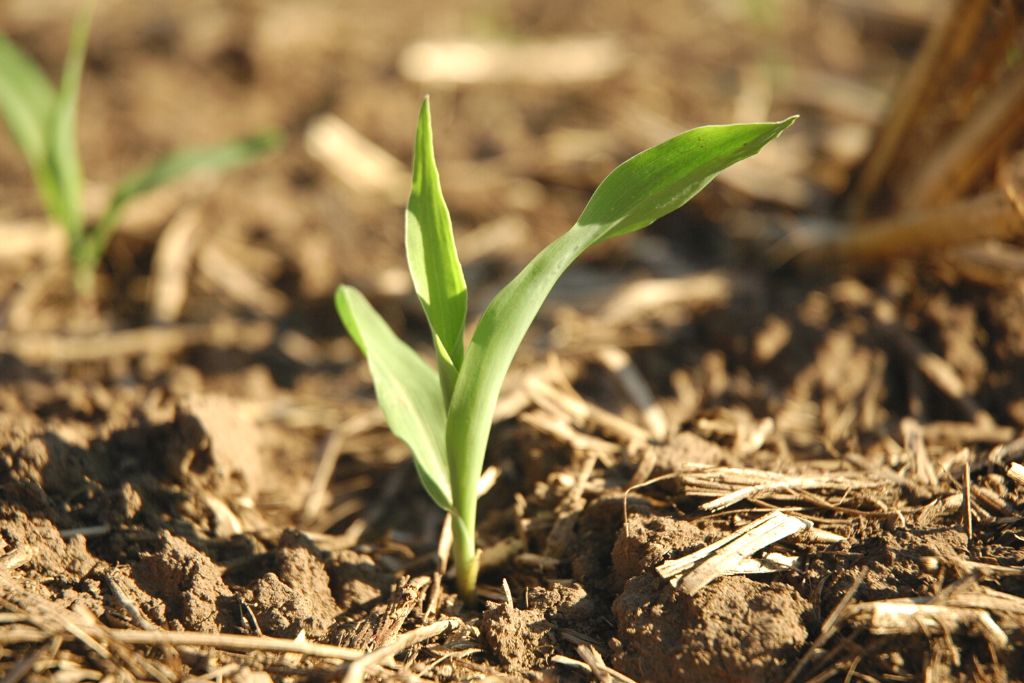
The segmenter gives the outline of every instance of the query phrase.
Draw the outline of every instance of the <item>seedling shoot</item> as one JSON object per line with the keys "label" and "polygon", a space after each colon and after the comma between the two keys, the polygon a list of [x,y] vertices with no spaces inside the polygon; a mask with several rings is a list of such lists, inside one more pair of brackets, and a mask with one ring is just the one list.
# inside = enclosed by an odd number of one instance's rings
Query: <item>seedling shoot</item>
{"label": "seedling shoot", "polygon": [[434,502],[452,515],[457,590],[466,601],[474,601],[479,563],[475,533],[478,483],[501,385],[526,332],[559,277],[589,246],[642,229],[686,203],[727,167],[754,154],[789,127],[797,117],[777,122],[698,127],[635,155],[612,171],[596,189],[575,225],[540,252],[487,306],[467,346],[464,341],[467,312],[467,288],[456,250],[450,215],[443,197],[433,149],[429,100],[425,100],[420,111],[412,164],[412,188],[405,215],[405,242],[410,273],[432,333],[437,368],[431,366],[393,331],[358,289],[344,284],[337,288],[334,301],[345,328],[368,360],[377,398],[392,432],[409,446],[421,483]]}

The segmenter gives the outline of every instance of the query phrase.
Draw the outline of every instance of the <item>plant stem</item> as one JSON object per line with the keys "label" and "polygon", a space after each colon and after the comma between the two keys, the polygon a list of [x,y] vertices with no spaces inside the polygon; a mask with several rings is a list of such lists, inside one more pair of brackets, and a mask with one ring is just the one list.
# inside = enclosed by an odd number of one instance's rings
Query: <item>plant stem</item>
{"label": "plant stem", "polygon": [[95,255],[91,241],[85,235],[72,236],[72,242],[70,253],[74,289],[78,295],[88,299],[94,297],[97,272],[99,263]]}
{"label": "plant stem", "polygon": [[76,292],[79,296],[88,299],[92,299],[95,295],[96,271],[88,266],[79,265],[75,265],[73,275],[73,285]]}
{"label": "plant stem", "polygon": [[475,544],[475,504],[471,515],[453,514],[453,547],[455,563],[457,589],[460,596],[469,606],[475,605],[476,599],[476,590],[479,567],[479,557]]}

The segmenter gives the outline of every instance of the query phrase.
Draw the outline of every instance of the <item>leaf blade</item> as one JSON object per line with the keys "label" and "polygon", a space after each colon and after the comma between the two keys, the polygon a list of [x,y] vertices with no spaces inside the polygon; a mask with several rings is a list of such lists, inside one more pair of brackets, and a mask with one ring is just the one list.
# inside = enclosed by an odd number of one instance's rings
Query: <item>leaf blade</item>
{"label": "leaf blade", "polygon": [[49,163],[50,139],[48,125],[56,98],[56,91],[39,65],[8,38],[0,36],[0,112],[11,135],[28,163],[39,197],[47,213],[54,221],[63,222],[64,216],[57,181]]}
{"label": "leaf blade", "polygon": [[111,204],[115,209],[134,197],[175,180],[188,173],[201,169],[220,170],[242,165],[262,154],[273,149],[280,144],[282,137],[277,131],[239,138],[222,144],[178,150],[165,155],[149,166],[126,177],[118,186]]}
{"label": "leaf blade", "polygon": [[[636,155],[621,164],[605,178],[589,200],[578,221],[577,225],[608,224],[614,226],[600,240],[612,239],[644,228],[692,198],[724,169],[754,154],[798,119],[793,116],[774,124],[742,124],[705,126],[691,130]],[[619,207],[629,203],[629,196],[638,194],[640,199],[632,204],[627,212]],[[672,173],[660,172],[666,164],[674,166]]]}
{"label": "leaf blade", "polygon": [[467,287],[455,246],[451,217],[443,196],[433,148],[429,99],[425,99],[420,110],[413,156],[412,186],[406,211],[405,238],[407,259],[415,290],[432,329],[442,388],[446,404],[453,390],[463,358],[463,339],[468,303]]}
{"label": "leaf blade", "polygon": [[48,134],[47,160],[56,190],[57,211],[75,241],[83,230],[82,195],[84,180],[78,145],[76,117],[80,87],[83,74],[91,20],[88,10],[76,20],[72,30],[60,82],[47,124]]}
{"label": "leaf blade", "polygon": [[467,520],[475,517],[475,485],[481,471],[492,419],[502,383],[522,339],[557,279],[581,253],[598,242],[643,228],[685,203],[730,165],[753,154],[792,124],[796,117],[775,123],[711,126],[691,130],[631,158],[614,170],[599,186],[575,225],[538,254],[494,299],[484,313],[468,347],[448,412],[446,442],[455,506]]}
{"label": "leaf blade", "polygon": [[242,165],[277,147],[284,137],[275,131],[258,135],[244,137],[219,145],[179,150],[166,155],[147,167],[125,177],[118,185],[110,202],[90,234],[90,257],[97,261],[102,255],[116,227],[121,211],[126,203],[137,196],[173,181],[188,173],[201,169],[220,170]]}
{"label": "leaf blade", "polygon": [[336,289],[335,302],[339,316],[351,337],[367,358],[377,397],[391,431],[410,447],[421,483],[438,506],[448,511],[452,506],[451,485],[444,445],[445,408],[437,375],[416,352],[396,335],[363,295],[351,286],[341,285]]}
{"label": "leaf blade", "polygon": [[0,112],[13,138],[33,170],[45,162],[47,144],[45,124],[49,117],[56,95],[53,87],[38,64],[7,37],[0,35]]}

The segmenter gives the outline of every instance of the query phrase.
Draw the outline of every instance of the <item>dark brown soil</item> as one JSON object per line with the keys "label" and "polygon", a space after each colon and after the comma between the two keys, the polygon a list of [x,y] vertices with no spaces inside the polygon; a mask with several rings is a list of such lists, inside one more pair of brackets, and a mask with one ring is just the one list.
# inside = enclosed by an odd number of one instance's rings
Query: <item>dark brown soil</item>
{"label": "dark brown soil", "polygon": [[811,605],[792,588],[756,582],[743,577],[724,578],[693,598],[683,595],[648,574],[630,578],[623,592],[613,604],[619,636],[611,642],[615,664],[638,680],[678,680],[683,677],[695,680],[741,682],[782,680],[788,672],[787,667],[805,646],[809,634],[803,620]]}
{"label": "dark brown soil", "polygon": [[[130,209],[102,267],[95,302],[72,297],[59,236],[55,246],[11,140],[0,134],[0,244],[0,670],[5,680],[337,680],[348,670],[340,658],[274,650],[268,637],[370,650],[403,645],[366,671],[370,680],[588,680],[685,681],[1024,681],[1024,479],[1014,469],[1024,457],[1024,300],[1020,273],[980,278],[940,255],[848,273],[787,267],[775,249],[791,214],[828,214],[839,203],[882,113],[876,111],[921,40],[928,17],[884,4],[782,2],[763,16],[743,2],[588,3],[435,3],[383,12],[378,2],[217,2],[99,4],[83,88],[80,135],[93,205],[129,169],[172,149],[279,126],[290,133],[285,149],[216,180],[195,178],[154,193]],[[802,113],[802,121],[764,159],[769,179],[723,180],[649,231],[603,246],[567,274],[516,361],[487,458],[500,474],[481,504],[482,600],[464,605],[435,556],[444,517],[420,489],[406,448],[382,427],[364,362],[334,316],[330,294],[342,280],[360,286],[401,334],[425,350],[430,342],[403,265],[400,198],[342,183],[309,152],[302,136],[316,115],[332,112],[403,164],[409,161],[416,107],[431,91],[438,156],[471,291],[471,318],[538,248],[571,224],[596,182],[619,160],[691,124]],[[414,41],[458,36],[507,41],[581,34],[605,36],[624,54],[620,67],[594,82],[420,84],[403,75],[400,53]],[[693,594],[663,578],[658,566],[714,544],[776,509],[814,524],[763,549],[794,560],[789,569],[719,577]],[[70,21],[66,8],[23,1],[0,4],[0,28],[57,74]],[[189,219],[200,221],[184,257],[184,299],[168,320],[155,315],[164,251]],[[608,361],[609,349],[624,351],[655,407],[632,394]],[[249,636],[245,644],[160,641],[160,631]],[[815,96],[814,75],[829,74],[860,97]],[[450,616],[459,627],[412,644],[399,639]],[[882,617],[914,604],[925,610],[897,624]],[[704,504],[751,487],[721,508]]]}

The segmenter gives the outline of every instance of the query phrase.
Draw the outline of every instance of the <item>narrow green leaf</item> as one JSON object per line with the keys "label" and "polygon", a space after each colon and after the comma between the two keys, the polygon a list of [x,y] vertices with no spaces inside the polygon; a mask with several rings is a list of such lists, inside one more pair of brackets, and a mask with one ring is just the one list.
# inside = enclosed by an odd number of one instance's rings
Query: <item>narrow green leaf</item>
{"label": "narrow green leaf", "polygon": [[407,207],[405,235],[407,258],[415,289],[432,330],[444,397],[447,405],[456,381],[463,356],[463,336],[467,311],[467,288],[455,246],[451,219],[442,192],[433,149],[429,99],[425,99],[420,111],[412,168],[412,187]]}
{"label": "narrow green leaf", "polygon": [[282,140],[282,135],[276,131],[259,135],[245,137],[222,144],[175,151],[161,158],[150,166],[127,177],[119,184],[107,212],[116,212],[127,201],[141,194],[177,179],[185,174],[202,169],[217,170],[229,168],[245,164],[278,146]]}
{"label": "narrow green leaf", "polygon": [[121,211],[126,203],[137,196],[177,179],[190,172],[203,169],[210,170],[226,169],[244,164],[277,147],[283,139],[279,131],[243,138],[219,145],[181,150],[169,154],[148,167],[125,178],[118,186],[107,208],[90,234],[90,258],[97,260],[102,256],[117,224]]}
{"label": "narrow green leaf", "polygon": [[38,64],[7,37],[0,36],[0,113],[11,135],[33,170],[45,163],[47,145],[45,123],[48,119],[55,99],[54,88]]}
{"label": "narrow green leaf", "polygon": [[451,485],[445,451],[445,409],[437,373],[410,347],[398,337],[362,294],[353,287],[342,285],[335,292],[335,302],[338,313],[349,334],[367,358],[377,398],[391,431],[409,446],[422,484],[436,504],[447,511],[452,509]]}
{"label": "narrow green leaf", "polygon": [[0,113],[15,142],[21,150],[29,166],[41,200],[49,216],[56,221],[63,222],[64,216],[57,182],[49,163],[49,132],[47,128],[57,95],[46,75],[35,61],[6,37],[0,37]]}
{"label": "narrow green leaf", "polygon": [[48,164],[55,183],[59,204],[55,209],[59,211],[61,219],[75,241],[84,228],[81,201],[84,179],[79,154],[76,127],[76,117],[79,92],[84,66],[91,20],[91,13],[87,12],[77,19],[73,27],[57,94],[47,122],[48,136]]}
{"label": "narrow green leaf", "polygon": [[455,506],[465,521],[474,519],[476,506],[475,486],[481,472],[491,424],[500,389],[518,347],[552,287],[563,272],[587,248],[603,240],[640,229],[683,205],[727,166],[752,155],[793,123],[795,116],[782,122],[696,128],[639,154],[620,165],[598,187],[576,225],[537,255],[511,283],[503,288],[487,308],[470,342],[449,408],[446,440]]}
{"label": "narrow green leaf", "polygon": [[689,201],[724,169],[755,154],[798,119],[794,116],[778,123],[718,125],[694,129],[638,154],[617,167],[601,182],[576,224],[600,226],[601,240],[609,239],[642,229]]}

